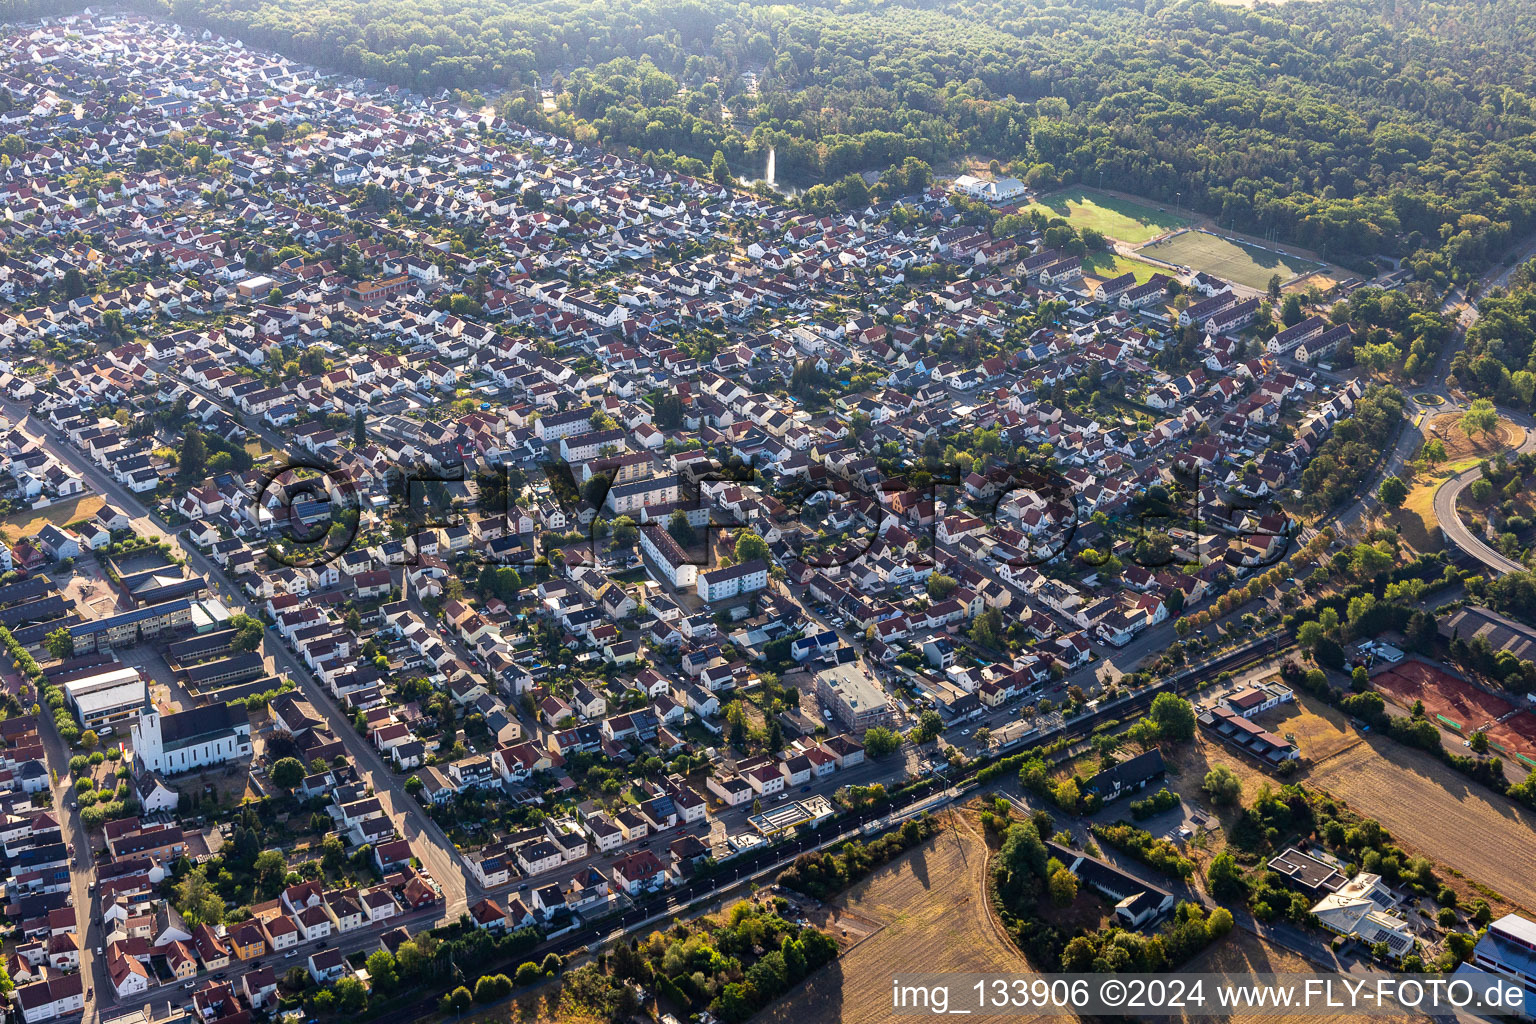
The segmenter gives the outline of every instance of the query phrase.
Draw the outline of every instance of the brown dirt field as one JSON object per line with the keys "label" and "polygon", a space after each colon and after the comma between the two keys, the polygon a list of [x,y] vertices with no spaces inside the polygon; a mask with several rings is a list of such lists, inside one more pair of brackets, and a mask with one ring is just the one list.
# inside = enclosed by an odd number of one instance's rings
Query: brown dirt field
{"label": "brown dirt field", "polygon": [[1492,435],[1480,434],[1473,440],[1459,427],[1460,413],[1450,412],[1434,416],[1426,425],[1425,437],[1437,437],[1442,441],[1450,462],[1466,459],[1490,458],[1499,453],[1519,446],[1524,441],[1525,429],[1506,419],[1500,418],[1495,431]]}
{"label": "brown dirt field", "polygon": [[1420,853],[1486,887],[1527,912],[1536,906],[1536,878],[1529,870],[1529,851],[1536,824],[1536,814],[1488,791],[1449,769],[1429,754],[1402,746],[1391,740],[1373,736],[1299,775],[1308,787],[1325,792],[1346,802],[1354,812],[1377,819],[1410,853]]}
{"label": "brown dirt field", "polygon": [[1417,700],[1422,700],[1428,713],[1444,715],[1469,732],[1513,710],[1513,703],[1425,663],[1413,660],[1405,660],[1395,667],[1372,677],[1373,686],[1395,702],[1410,709]]}
{"label": "brown dirt field", "polygon": [[[1182,970],[1191,973],[1225,974],[1235,984],[1252,975],[1262,974],[1312,973],[1320,969],[1301,956],[1267,941],[1244,929],[1235,929],[1219,943],[1209,948],[1193,960]],[[1229,1024],[1245,1024],[1262,1021],[1267,1023],[1312,1020],[1318,1018],[1239,1012],[1220,1018]],[[1398,1017],[1374,1018],[1384,1021],[1416,1021],[1428,1018],[1405,1015]],[[1177,1019],[1206,1020],[1203,1016]]]}
{"label": "brown dirt field", "polygon": [[[1164,752],[1176,781],[1170,783],[1189,803],[1215,811],[1198,787],[1208,769],[1219,762],[1233,769],[1243,782],[1245,803],[1266,782],[1276,787],[1291,780],[1344,801],[1355,813],[1377,819],[1410,854],[1422,854],[1461,877],[1444,878],[1466,901],[1479,894],[1493,905],[1501,895],[1511,908],[1536,908],[1536,881],[1525,867],[1536,814],[1493,794],[1451,770],[1429,754],[1406,747],[1384,737],[1361,734],[1337,711],[1301,695],[1296,709],[1276,709],[1260,716],[1261,724],[1282,735],[1293,735],[1304,756],[1304,767],[1288,779],[1281,779],[1200,732],[1194,744]],[[1224,833],[1218,833],[1195,858],[1202,865],[1224,846]],[[1235,813],[1223,808],[1217,816],[1229,826]]]}
{"label": "brown dirt field", "polygon": [[50,523],[61,527],[71,522],[94,515],[106,502],[100,495],[87,494],[79,497],[56,503],[44,509],[26,511],[0,520],[0,536],[11,542],[32,535],[45,524]]}
{"label": "brown dirt field", "polygon": [[[1528,758],[1536,758],[1536,715],[1524,710],[1517,710],[1513,703],[1421,662],[1408,661],[1373,678],[1374,687],[1403,709],[1411,709],[1416,700],[1422,700],[1429,715],[1442,715],[1461,726],[1462,735],[1468,736],[1484,725],[1489,738],[1496,745],[1495,752],[1507,759],[1518,753]],[[1512,711],[1516,714],[1500,721]]]}
{"label": "brown dirt field", "polygon": [[[984,882],[988,851],[981,834],[963,823],[882,868],[835,902],[835,908],[881,924],[879,929],[785,997],[766,1008],[754,1019],[763,1024],[883,1022],[891,1020],[891,977],[903,973],[1030,973],[1034,969],[994,922],[985,901]],[[1027,1018],[1010,1015],[967,1018],[979,1021],[1016,1022]]]}
{"label": "brown dirt field", "polygon": [[1281,779],[1257,762],[1234,751],[1201,729],[1192,745],[1164,750],[1165,758],[1178,778],[1177,790],[1187,800],[1197,801],[1205,810],[1215,810],[1199,789],[1205,775],[1214,764],[1223,764],[1232,769],[1243,781],[1245,801],[1250,800],[1260,785],[1267,782],[1277,787],[1287,781],[1305,779],[1308,766],[1331,758],[1364,740],[1339,711],[1299,694],[1296,701],[1260,714],[1254,720],[1276,735],[1293,737],[1302,754],[1304,767],[1289,780]]}

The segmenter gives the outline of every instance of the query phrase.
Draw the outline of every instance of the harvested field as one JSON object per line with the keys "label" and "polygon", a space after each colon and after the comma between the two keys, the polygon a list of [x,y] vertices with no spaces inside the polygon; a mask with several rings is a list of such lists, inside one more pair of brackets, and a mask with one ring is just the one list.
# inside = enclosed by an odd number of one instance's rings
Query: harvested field
{"label": "harvested field", "polygon": [[1493,456],[1499,453],[1520,446],[1524,441],[1525,433],[1524,428],[1504,418],[1499,418],[1495,431],[1491,434],[1479,434],[1470,438],[1460,425],[1461,413],[1441,413],[1433,417],[1425,427],[1425,438],[1438,438],[1444,446],[1450,463]]}
{"label": "harvested field", "polygon": [[1439,487],[1451,474],[1446,473],[1415,482],[1401,508],[1390,515],[1389,520],[1399,528],[1404,539],[1417,551],[1423,553],[1439,551],[1444,548],[1444,542],[1433,507],[1434,496]]}
{"label": "harvested field", "polygon": [[[1299,694],[1297,700],[1256,715],[1254,721],[1276,735],[1291,737],[1300,749],[1304,765],[1313,765],[1338,755],[1363,741],[1363,737],[1338,710]],[[1232,769],[1243,781],[1245,799],[1249,799],[1262,783],[1281,784],[1274,772],[1253,759],[1233,750],[1202,729],[1192,745],[1164,751],[1170,766],[1176,766],[1179,779],[1178,791],[1188,797],[1198,796],[1200,783],[1213,765],[1222,763]],[[1305,777],[1305,767],[1295,778]]]}
{"label": "harvested field", "polygon": [[1442,764],[1437,758],[1382,737],[1373,736],[1314,767],[1299,777],[1305,785],[1342,799],[1357,813],[1378,819],[1409,852],[1419,853],[1486,886],[1526,911],[1536,908],[1536,876],[1529,871],[1529,851],[1536,834],[1536,813],[1495,795]]}
{"label": "harvested field", "polygon": [[[892,974],[946,972],[1028,972],[1033,969],[990,915],[983,887],[988,852],[984,839],[968,825],[960,822],[958,829],[946,828],[936,838],[877,871],[833,903],[836,913],[852,915],[853,923],[875,922],[877,929],[790,994],[765,1009],[755,1020],[769,1024],[835,1024],[839,1022],[883,1022],[891,1019],[891,980]],[[1017,1022],[1026,1018],[1011,1015],[973,1018],[978,1021]]]}
{"label": "harvested field", "polygon": [[1536,714],[1519,708],[1511,702],[1423,662],[1409,660],[1373,678],[1373,685],[1385,696],[1405,709],[1411,709],[1416,701],[1422,700],[1429,716],[1440,716],[1440,724],[1454,729],[1466,737],[1482,728],[1504,756],[1521,754],[1528,758],[1536,758]]}
{"label": "harvested field", "polygon": [[[1244,929],[1234,929],[1222,941],[1207,949],[1181,970],[1193,973],[1223,974],[1234,984],[1240,984],[1255,974],[1311,973],[1320,969],[1303,957],[1255,935]],[[1266,1023],[1313,1020],[1317,1018],[1239,1012],[1220,1019],[1231,1024]],[[1384,1021],[1420,1021],[1428,1018],[1405,1015],[1398,1017],[1381,1017],[1372,1019]],[[1199,1021],[1209,1018],[1189,1017],[1184,1019]]]}
{"label": "harvested field", "polygon": [[[1294,710],[1285,707],[1261,714],[1257,719],[1274,733],[1293,735],[1304,757],[1303,768],[1285,781],[1200,731],[1193,744],[1164,751],[1177,780],[1169,783],[1189,801],[1211,808],[1198,786],[1214,764],[1228,765],[1243,781],[1245,803],[1265,783],[1275,787],[1292,780],[1341,800],[1358,814],[1377,819],[1409,853],[1422,854],[1466,877],[1446,879],[1465,899],[1480,894],[1493,905],[1497,893],[1514,907],[1536,908],[1536,880],[1525,867],[1536,824],[1536,813],[1492,793],[1444,765],[1438,758],[1385,737],[1357,732],[1341,713],[1302,694]],[[1217,815],[1230,824],[1231,812],[1223,808]],[[1472,889],[1473,881],[1487,887],[1492,893]]]}

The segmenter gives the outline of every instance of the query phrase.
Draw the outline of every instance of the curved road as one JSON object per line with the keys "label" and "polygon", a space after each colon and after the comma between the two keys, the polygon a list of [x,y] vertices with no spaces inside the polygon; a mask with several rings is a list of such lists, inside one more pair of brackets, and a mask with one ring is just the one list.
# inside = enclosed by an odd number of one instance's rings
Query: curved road
{"label": "curved road", "polygon": [[[1457,503],[1460,493],[1482,475],[1479,467],[1473,467],[1447,480],[1435,493],[1433,505],[1435,517],[1447,542],[1474,558],[1495,574],[1501,575],[1524,570],[1525,566],[1495,550],[1467,527],[1457,511]],[[1514,453],[1536,452],[1536,426],[1529,417],[1500,411],[1502,415],[1507,417],[1525,430],[1525,439]]]}

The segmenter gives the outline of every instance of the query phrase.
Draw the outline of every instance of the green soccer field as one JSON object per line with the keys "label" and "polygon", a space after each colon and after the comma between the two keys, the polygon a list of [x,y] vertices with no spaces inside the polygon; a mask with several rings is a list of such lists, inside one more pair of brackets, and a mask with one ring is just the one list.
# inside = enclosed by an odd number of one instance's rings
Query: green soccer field
{"label": "green soccer field", "polygon": [[1190,224],[1189,220],[1147,205],[1077,188],[1054,193],[1034,202],[1029,209],[1037,209],[1065,219],[1076,229],[1090,228],[1108,237],[1131,244],[1144,242],[1160,234]]}
{"label": "green soccer field", "polygon": [[1283,282],[1325,266],[1318,262],[1250,245],[1201,231],[1187,231],[1170,238],[1144,246],[1139,251],[1149,256],[1211,274],[1252,288],[1263,289],[1276,273]]}

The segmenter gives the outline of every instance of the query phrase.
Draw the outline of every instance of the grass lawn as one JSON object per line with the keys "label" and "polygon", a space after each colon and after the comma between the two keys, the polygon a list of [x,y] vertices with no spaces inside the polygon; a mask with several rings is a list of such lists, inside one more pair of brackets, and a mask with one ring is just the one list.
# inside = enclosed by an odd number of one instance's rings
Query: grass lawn
{"label": "grass lawn", "polygon": [[1155,206],[1117,198],[1080,187],[1051,194],[1035,202],[1029,209],[1039,209],[1067,220],[1075,229],[1090,228],[1108,237],[1132,244],[1144,242],[1167,231],[1190,224],[1190,220],[1160,210]]}
{"label": "grass lawn", "polygon": [[61,527],[70,523],[94,515],[105,503],[101,495],[87,494],[76,498],[58,502],[46,508],[18,513],[0,520],[0,537],[13,541],[30,536],[48,522]]}
{"label": "grass lawn", "polygon": [[1324,266],[1318,262],[1251,245],[1202,231],[1187,231],[1173,237],[1145,246],[1141,251],[1174,264],[1191,267],[1256,289],[1264,289],[1273,275],[1278,274],[1283,282]]}
{"label": "grass lawn", "polygon": [[1438,532],[1438,521],[1433,509],[1434,494],[1443,482],[1453,474],[1447,472],[1433,475],[1416,483],[1411,489],[1402,507],[1390,515],[1390,521],[1399,527],[1404,539],[1419,552],[1430,552],[1442,550],[1445,544]]}
{"label": "grass lawn", "polygon": [[1083,264],[1085,277],[1103,281],[1120,275],[1128,271],[1133,273],[1138,284],[1144,283],[1161,270],[1156,266],[1115,253],[1104,251],[1084,257]]}
{"label": "grass lawn", "polygon": [[1500,453],[1524,443],[1524,428],[1504,417],[1499,418],[1494,432],[1469,436],[1460,426],[1461,415],[1457,413],[1440,413],[1430,420],[1425,436],[1441,440],[1451,464],[1470,459],[1474,463],[1483,458],[1491,458]]}

